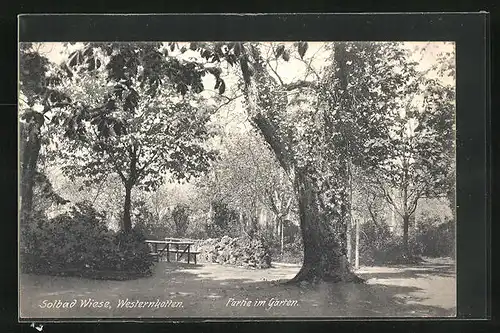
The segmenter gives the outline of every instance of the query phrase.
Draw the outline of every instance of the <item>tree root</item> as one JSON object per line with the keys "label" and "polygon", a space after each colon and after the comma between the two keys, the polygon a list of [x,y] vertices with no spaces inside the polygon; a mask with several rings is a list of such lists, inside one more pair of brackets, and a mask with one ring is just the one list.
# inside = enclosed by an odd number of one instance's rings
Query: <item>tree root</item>
{"label": "tree root", "polygon": [[317,270],[310,267],[304,267],[304,265],[295,277],[288,281],[284,282],[285,285],[294,285],[302,283],[300,282],[305,282],[313,284],[316,284],[320,282],[337,283],[341,282],[354,283],[358,284],[365,283],[365,280],[350,271],[345,274],[340,274],[333,272],[325,272],[321,274],[318,274]]}

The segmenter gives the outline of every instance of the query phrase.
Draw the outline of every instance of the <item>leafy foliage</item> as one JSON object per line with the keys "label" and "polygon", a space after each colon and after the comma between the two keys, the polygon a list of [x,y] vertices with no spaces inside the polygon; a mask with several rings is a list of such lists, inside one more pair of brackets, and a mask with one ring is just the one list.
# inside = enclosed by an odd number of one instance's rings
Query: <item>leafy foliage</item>
{"label": "leafy foliage", "polygon": [[167,222],[165,218],[158,220],[150,210],[147,204],[143,200],[139,200],[134,202],[132,206],[133,217],[134,221],[134,228],[141,231],[144,236],[148,239],[159,240],[165,239],[171,232],[171,227]]}
{"label": "leafy foliage", "polygon": [[[210,116],[210,111],[202,105],[195,106],[188,100],[172,101],[175,94],[175,88],[168,84],[160,86],[159,82],[170,77],[177,78],[174,74],[170,73],[164,77],[158,77],[160,72],[154,70],[158,60],[147,51],[154,53],[147,44],[141,48],[113,44],[113,52],[106,69],[98,72],[83,72],[80,77],[74,75],[71,87],[76,84],[85,87],[80,95],[73,92],[78,101],[94,98],[97,102],[84,105],[70,117],[65,119],[63,125],[65,137],[72,139],[71,156],[60,156],[67,160],[76,160],[85,164],[68,172],[72,174],[78,173],[93,177],[98,177],[111,170],[115,171],[124,179],[137,178],[145,187],[153,189],[161,183],[160,174],[169,169],[177,178],[184,178],[204,168],[212,156],[199,145],[210,135],[204,127]],[[135,160],[135,175],[131,174],[130,165]],[[96,92],[94,87],[106,87]],[[169,65],[161,63],[163,67]]]}
{"label": "leafy foliage", "polygon": [[[202,91],[201,78],[205,72],[194,62],[184,63],[161,53],[161,43],[140,43],[114,44],[90,43],[72,54],[65,68],[67,75],[60,88],[74,100],[70,114],[59,113],[52,116],[52,121],[60,125],[59,137],[54,147],[57,158],[63,162],[63,171],[70,177],[86,177],[86,186],[99,181],[109,173],[118,173],[129,198],[132,187],[138,186],[147,191],[155,190],[164,180],[167,172],[176,180],[188,179],[206,171],[215,153],[209,150],[204,143],[211,135],[206,127],[211,115],[211,109],[193,94]],[[131,200],[125,200],[125,207],[129,207]],[[188,93],[188,86],[193,91]]]}
{"label": "leafy foliage", "polygon": [[[273,222],[283,221],[298,209],[304,244],[285,232],[285,247],[304,250],[319,246],[328,250],[320,259],[337,272],[347,244],[346,228],[351,212],[370,218],[373,223],[365,227],[363,239],[366,256],[376,261],[384,253],[402,251],[399,238],[386,232],[384,200],[407,221],[415,211],[420,198],[451,194],[454,183],[454,88],[438,79],[436,75],[454,75],[453,54],[439,54],[436,67],[423,71],[414,53],[399,43],[338,42],[324,44],[325,62],[317,66],[315,46],[302,41],[294,43],[217,42],[213,43],[85,43],[74,51],[63,66],[52,65],[29,44],[22,46],[21,97],[26,100],[22,111],[26,142],[36,144],[28,150],[33,157],[27,165],[36,165],[41,144],[48,143],[49,153],[63,165],[64,173],[75,182],[84,178],[84,189],[102,183],[110,175],[116,176],[125,188],[124,213],[126,217],[134,201],[131,196],[144,198],[143,192],[154,192],[168,179],[188,182],[210,170],[202,189],[203,202],[190,202],[189,207],[196,207],[196,224],[188,225],[187,206],[177,206],[171,215],[153,207],[152,215],[144,204],[137,205],[136,225],[146,230],[172,224],[170,232],[182,236],[208,220],[201,206],[213,206],[212,218],[203,233],[218,237],[241,232],[244,223],[276,251],[280,240],[272,224],[267,229],[256,227],[259,211],[272,212]],[[238,88],[244,97],[240,102],[256,132],[226,136],[218,159],[208,143],[214,135],[209,125],[217,103],[224,100],[220,108],[238,97],[227,97]],[[218,95],[210,105],[206,99],[207,73]],[[46,121],[49,125],[51,142],[42,140]],[[290,69],[297,64],[304,68],[304,77]],[[126,243],[136,239],[131,235],[116,236]],[[309,270],[323,270],[322,264],[315,263]],[[420,235],[432,238],[430,233],[422,228]],[[354,186],[354,199],[349,193]]]}
{"label": "leafy foliage", "polygon": [[242,214],[246,219],[258,219],[258,212],[263,209],[274,219],[283,219],[291,212],[294,201],[294,196],[292,186],[289,180],[270,151],[266,147],[265,142],[252,131],[248,133],[234,134],[224,138],[224,149],[220,151],[219,157],[213,165],[211,172],[205,177],[200,179],[197,183],[197,187],[203,195],[213,200],[225,203],[230,208]]}
{"label": "leafy foliage", "polygon": [[[405,229],[409,217],[414,213],[419,198],[424,195],[429,196],[441,194],[452,174],[453,156],[453,134],[454,94],[453,87],[445,85],[418,68],[419,63],[410,57],[411,53],[400,43],[333,43],[330,64],[326,66],[321,76],[316,73],[319,82],[309,81],[285,82],[273,66],[273,60],[277,67],[281,57],[285,62],[289,61],[289,50],[282,43],[273,48],[274,60],[265,59],[262,46],[250,43],[245,45],[246,56],[241,58],[241,68],[246,91],[246,105],[254,123],[266,140],[283,168],[290,175],[299,175],[312,187],[324,218],[328,221],[337,221],[333,224],[332,235],[344,249],[345,221],[350,205],[348,193],[349,173],[352,164],[368,170],[375,177],[371,180],[405,220]],[[305,50],[304,44],[296,43],[300,59],[304,60]],[[392,189],[398,191],[399,205],[391,195]],[[442,71],[452,68],[446,59]],[[294,90],[298,94],[288,94]]]}
{"label": "leafy foliage", "polygon": [[246,236],[232,238],[227,236],[221,238],[211,239],[199,242],[196,246],[200,253],[200,261],[205,262],[218,263],[224,265],[231,265],[262,269],[271,267],[271,259],[269,251],[266,245],[262,241],[255,238],[251,238]]}
{"label": "leafy foliage", "polygon": [[188,228],[190,220],[189,217],[190,213],[189,206],[183,204],[179,204],[174,207],[172,214],[172,218],[174,226],[174,237],[184,237]]}
{"label": "leafy foliage", "polygon": [[301,263],[303,259],[303,245],[300,233],[300,230],[298,226],[289,220],[283,220],[283,250],[281,247],[281,234],[275,232],[273,224],[265,225],[259,225],[256,237],[258,239],[269,249],[270,255],[273,261],[292,263]]}
{"label": "leafy foliage", "polygon": [[[57,106],[58,103],[69,102],[69,98],[59,91],[57,87],[61,79],[59,76],[60,73],[55,65],[48,60],[47,57],[40,53],[37,46],[31,43],[20,43],[19,65],[20,69],[19,80],[21,100],[29,109],[25,117],[28,118],[34,116],[39,118],[39,113],[33,113],[32,108],[38,104],[44,107]],[[46,108],[44,111],[47,112]]]}
{"label": "leafy foliage", "polygon": [[366,223],[361,225],[359,251],[360,264],[365,265],[387,264],[392,259],[391,256],[400,256],[401,252],[399,252],[400,249],[394,236],[391,232],[386,224],[375,225],[374,223]]}
{"label": "leafy foliage", "polygon": [[46,57],[42,55],[32,43],[21,43],[19,49],[19,60],[20,64],[19,83],[19,115],[21,143],[21,178],[21,219],[27,214],[32,214],[33,191],[35,184],[35,177],[37,173],[37,166],[43,141],[46,137],[42,133],[45,127],[47,113],[54,109],[60,108],[66,105],[70,102],[69,97],[54,88],[59,82],[56,70]]}
{"label": "leafy foliage", "polygon": [[35,175],[35,185],[33,191],[34,192],[33,201],[34,210],[43,212],[47,212],[52,206],[57,206],[66,204],[70,201],[58,194],[56,190],[53,188],[53,184],[47,176],[47,175],[41,172],[37,172]]}
{"label": "leafy foliage", "polygon": [[418,225],[418,232],[416,236],[417,252],[424,256],[433,257],[455,257],[455,225],[454,221],[449,221],[445,223],[438,224],[423,220]]}
{"label": "leafy foliage", "polygon": [[242,233],[240,231],[239,218],[237,212],[232,209],[228,207],[228,205],[222,202],[215,201],[211,203],[213,211],[210,223],[206,224],[205,228],[207,236],[211,238],[216,238],[226,236],[236,236]]}
{"label": "leafy foliage", "polygon": [[101,216],[88,204],[83,203],[77,205],[69,212],[50,219],[39,216],[33,222],[24,226],[24,245],[21,249],[21,264],[23,272],[31,272],[39,274],[72,275],[80,275],[90,277],[121,278],[141,276],[149,274],[152,263],[149,253],[149,249],[145,243],[142,234],[137,231],[127,234],[121,232],[116,234],[106,228]]}

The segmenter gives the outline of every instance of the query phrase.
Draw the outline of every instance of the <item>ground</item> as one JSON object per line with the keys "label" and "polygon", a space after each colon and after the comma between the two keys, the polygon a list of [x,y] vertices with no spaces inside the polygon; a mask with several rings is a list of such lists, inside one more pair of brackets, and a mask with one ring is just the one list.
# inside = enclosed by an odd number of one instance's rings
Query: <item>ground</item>
{"label": "ground", "polygon": [[[26,318],[121,318],[228,317],[403,317],[455,316],[456,308],[455,265],[451,259],[437,259],[427,259],[422,264],[410,266],[401,265],[388,267],[362,267],[357,271],[358,275],[366,279],[366,284],[322,284],[314,286],[306,284],[292,286],[279,283],[293,277],[301,266],[290,264],[273,264],[273,269],[257,270],[211,264],[158,263],[152,277],[128,281],[109,281],[64,277],[55,277],[28,275],[23,274],[20,278],[20,297],[21,317]],[[161,307],[131,308],[117,308],[118,301],[127,299],[131,301],[152,301]],[[81,308],[82,301],[90,298],[99,302],[110,301],[109,308]],[[46,303],[76,300],[74,308],[40,308]],[[162,307],[160,303],[170,301],[180,307]]]}

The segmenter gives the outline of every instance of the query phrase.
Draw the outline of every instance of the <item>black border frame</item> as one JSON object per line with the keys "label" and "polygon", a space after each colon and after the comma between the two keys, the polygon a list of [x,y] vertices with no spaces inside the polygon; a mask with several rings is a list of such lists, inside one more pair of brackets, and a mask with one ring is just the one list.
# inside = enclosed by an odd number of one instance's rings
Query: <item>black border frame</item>
{"label": "black border frame", "polygon": [[[18,19],[19,42],[60,41],[102,41],[237,40],[301,40],[316,41],[369,40],[373,41],[394,40],[419,41],[456,41],[457,69],[457,237],[457,319],[486,319],[490,317],[490,185],[490,118],[489,101],[490,95],[489,68],[489,17],[487,13],[322,14],[312,13],[308,14],[226,14],[122,15],[46,14],[20,15]],[[20,322],[94,322],[98,319],[83,318],[66,319],[34,318],[21,318]],[[207,321],[207,318],[169,318],[167,319],[140,319],[145,322]],[[138,321],[137,317],[114,319],[99,319],[102,322]],[[243,321],[276,320],[268,318],[242,318]],[[348,320],[394,320],[395,318],[374,319],[370,318],[347,319]],[[210,321],[235,321],[237,318],[218,318]],[[300,318],[302,320],[325,321],[317,318]],[[299,318],[284,318],[279,320],[295,321]],[[346,320],[332,317],[326,321]],[[404,318],[404,320],[427,320],[418,318]]]}

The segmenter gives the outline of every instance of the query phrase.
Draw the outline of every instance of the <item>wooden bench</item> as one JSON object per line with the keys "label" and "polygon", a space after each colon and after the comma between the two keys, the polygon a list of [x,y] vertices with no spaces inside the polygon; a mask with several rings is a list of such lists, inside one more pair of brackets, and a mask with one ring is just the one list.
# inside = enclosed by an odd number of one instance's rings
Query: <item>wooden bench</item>
{"label": "wooden bench", "polygon": [[[151,252],[152,253],[148,253],[154,258],[154,261],[158,262],[160,261],[160,257],[161,257],[166,254],[165,253],[161,253]],[[174,250],[169,250],[169,253],[167,254],[175,253],[177,261],[179,261],[180,257],[177,255],[182,254],[186,254],[188,253],[181,250],[177,250],[173,249]],[[193,258],[194,264],[197,264],[197,255],[201,253],[198,251],[190,251],[188,255],[191,257],[189,258]],[[190,261],[189,259],[188,262]]]}
{"label": "wooden bench", "polygon": [[[190,263],[192,257],[194,260],[194,264],[197,264],[197,255],[201,252],[195,251],[191,251],[191,247],[194,243],[194,242],[177,239],[168,239],[163,241],[151,240],[145,240],[152,248],[150,255],[153,256],[154,260],[158,262],[162,256],[166,253],[167,261],[170,261],[170,253],[175,253],[177,262],[182,258],[185,253],[187,256],[187,262]],[[180,247],[184,247],[184,249],[178,248]],[[172,248],[169,247],[172,246]]]}

